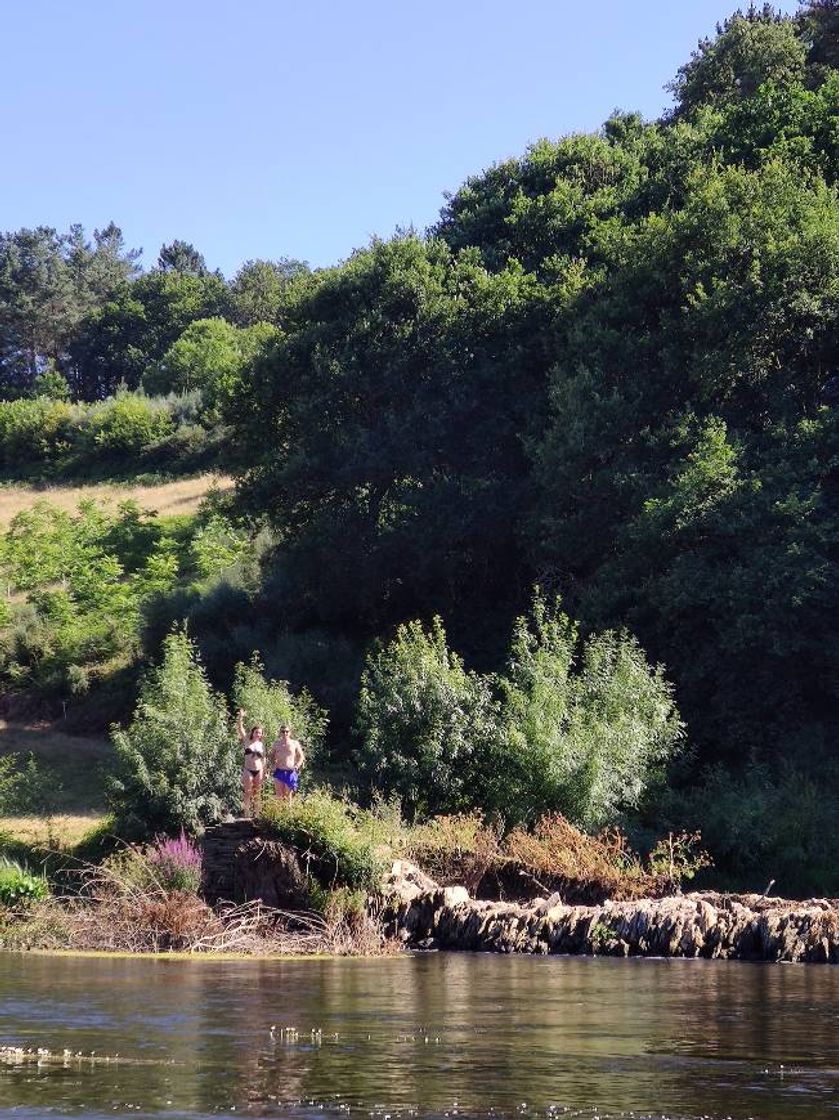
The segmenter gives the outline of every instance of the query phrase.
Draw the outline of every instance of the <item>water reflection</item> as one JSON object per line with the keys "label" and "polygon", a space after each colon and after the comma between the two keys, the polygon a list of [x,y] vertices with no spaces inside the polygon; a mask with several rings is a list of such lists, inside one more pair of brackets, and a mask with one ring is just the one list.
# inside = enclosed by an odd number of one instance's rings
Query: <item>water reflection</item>
{"label": "water reflection", "polygon": [[558,1115],[566,1108],[581,1116],[656,1115],[683,1118],[724,1116],[770,1120],[839,1116],[839,969],[712,962],[627,961],[430,954],[379,961],[241,962],[187,962],[0,956],[0,1034],[3,1044],[121,1055],[120,1063],[48,1062],[0,1067],[0,1109],[16,1106],[15,1115],[55,1110],[88,1116],[123,1113],[175,1116],[291,1114],[322,1117],[325,1111],[477,1115]]}

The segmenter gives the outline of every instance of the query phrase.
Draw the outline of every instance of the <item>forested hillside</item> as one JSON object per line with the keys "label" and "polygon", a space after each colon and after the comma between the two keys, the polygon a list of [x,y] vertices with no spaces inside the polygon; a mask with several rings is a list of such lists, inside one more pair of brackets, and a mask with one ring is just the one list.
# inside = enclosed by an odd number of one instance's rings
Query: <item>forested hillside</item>
{"label": "forested hillside", "polygon": [[[808,0],[794,19],[764,7],[736,13],[694,52],[672,81],[673,109],[657,122],[618,112],[596,133],[544,141],[470,179],[448,199],[434,230],[375,242],[335,268],[311,272],[295,262],[250,262],[229,285],[182,242],[163,249],[157,268],[142,274],[112,225],[87,245],[81,232],[17,231],[0,242],[0,382],[10,403],[0,405],[0,452],[10,473],[31,441],[14,417],[56,415],[56,435],[34,462],[89,466],[110,440],[107,411],[134,409],[155,426],[120,446],[153,462],[189,463],[173,446],[188,405],[194,449],[238,475],[236,504],[205,515],[226,553],[190,579],[195,536],[165,542],[120,522],[94,529],[127,550],[114,585],[146,580],[149,593],[131,601],[139,637],[132,658],[155,654],[171,624],[187,617],[213,679],[227,683],[234,664],[259,649],[270,673],[304,685],[330,710],[332,766],[422,810],[427,790],[457,787],[456,808],[475,801],[504,810],[506,766],[522,820],[530,802],[561,809],[592,826],[615,821],[700,829],[722,871],[752,882],[778,869],[808,890],[838,890],[831,847],[839,828],[839,3]],[[259,532],[261,567],[245,576],[236,539]],[[180,583],[149,575],[150,556],[176,555]],[[6,681],[16,654],[5,638]]]}

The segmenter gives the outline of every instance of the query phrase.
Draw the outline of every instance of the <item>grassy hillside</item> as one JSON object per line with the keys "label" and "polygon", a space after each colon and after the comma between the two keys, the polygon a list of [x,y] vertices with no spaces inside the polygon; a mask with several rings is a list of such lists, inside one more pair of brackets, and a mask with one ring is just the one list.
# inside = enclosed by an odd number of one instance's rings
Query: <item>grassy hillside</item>
{"label": "grassy hillside", "polygon": [[26,844],[44,844],[51,837],[67,845],[75,844],[99,822],[105,814],[102,766],[110,758],[113,748],[106,739],[65,734],[57,723],[17,724],[0,720],[0,756],[16,755],[22,759],[34,756],[40,771],[47,777],[40,793],[46,813],[36,816],[26,812],[12,812],[0,818],[0,832]]}
{"label": "grassy hillside", "polygon": [[18,483],[0,486],[0,529],[7,528],[14,516],[23,510],[30,508],[37,500],[46,499],[53,505],[67,512],[74,512],[82,500],[93,499],[100,505],[115,506],[126,500],[134,500],[144,509],[162,516],[194,513],[205,496],[213,489],[222,493],[231,490],[232,482],[226,476],[213,473],[205,473],[194,477],[161,483],[157,485],[106,483],[67,486]]}

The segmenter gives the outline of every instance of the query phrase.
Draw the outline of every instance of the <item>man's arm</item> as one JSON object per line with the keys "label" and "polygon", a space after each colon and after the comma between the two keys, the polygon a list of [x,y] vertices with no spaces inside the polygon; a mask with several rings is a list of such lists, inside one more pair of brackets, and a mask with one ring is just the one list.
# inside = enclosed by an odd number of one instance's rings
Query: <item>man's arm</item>
{"label": "man's arm", "polygon": [[301,744],[297,741],[295,749],[295,769],[299,771],[303,766],[305,762],[305,755]]}

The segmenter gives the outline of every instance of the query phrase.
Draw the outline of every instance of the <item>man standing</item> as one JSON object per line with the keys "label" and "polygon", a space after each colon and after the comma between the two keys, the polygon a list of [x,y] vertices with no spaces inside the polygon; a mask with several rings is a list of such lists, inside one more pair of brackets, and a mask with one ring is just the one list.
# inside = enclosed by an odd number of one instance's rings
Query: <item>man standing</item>
{"label": "man standing", "polygon": [[300,742],[291,737],[291,728],[286,724],[282,724],[272,748],[274,788],[277,799],[288,801],[297,790],[299,781],[299,773],[305,763],[305,756]]}

